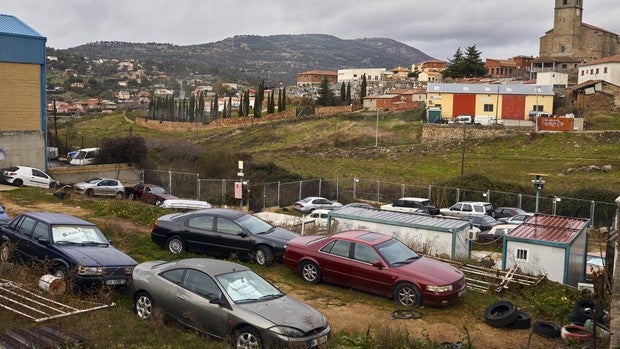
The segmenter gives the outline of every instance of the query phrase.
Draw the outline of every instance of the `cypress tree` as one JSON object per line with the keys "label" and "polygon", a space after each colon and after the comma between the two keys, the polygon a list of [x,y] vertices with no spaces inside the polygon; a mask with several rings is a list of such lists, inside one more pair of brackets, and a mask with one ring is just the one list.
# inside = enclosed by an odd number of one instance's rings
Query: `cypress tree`
{"label": "cypress tree", "polygon": [[367,93],[367,81],[366,76],[364,73],[362,80],[360,91],[360,103],[363,103],[363,100]]}
{"label": "cypress tree", "polygon": [[351,86],[349,81],[347,84],[346,94],[346,98],[347,104],[351,104]]}
{"label": "cypress tree", "polygon": [[340,99],[343,103],[346,99],[346,89],[344,81],[343,81],[340,88]]}
{"label": "cypress tree", "polygon": [[285,111],[286,109],[286,87],[284,87],[282,91],[282,107],[281,111]]}

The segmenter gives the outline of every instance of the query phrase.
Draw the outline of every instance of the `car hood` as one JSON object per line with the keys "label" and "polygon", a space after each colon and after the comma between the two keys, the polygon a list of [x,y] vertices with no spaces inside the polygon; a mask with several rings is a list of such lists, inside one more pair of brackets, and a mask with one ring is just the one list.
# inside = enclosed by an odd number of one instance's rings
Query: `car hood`
{"label": "car hood", "polygon": [[305,332],[308,332],[314,329],[327,326],[324,316],[320,312],[309,305],[286,295],[277,299],[261,302],[242,304],[236,306],[242,309],[255,314],[271,322],[275,325],[288,326],[293,327]]}
{"label": "car hood", "polygon": [[279,242],[283,245],[287,243],[292,239],[299,237],[299,234],[284,228],[280,227],[276,227],[268,233],[265,234],[261,234],[261,236],[272,241]]}
{"label": "car hood", "polygon": [[396,267],[399,270],[414,280],[422,281],[429,284],[441,286],[454,283],[461,279],[464,275],[461,270],[449,264],[426,257],[422,257],[411,263]]}
{"label": "car hood", "polygon": [[109,266],[132,265],[137,265],[136,261],[121,251],[110,245],[106,246],[92,246],[62,245],[63,246],[54,245],[57,250],[65,255],[75,262],[76,264],[88,266]]}

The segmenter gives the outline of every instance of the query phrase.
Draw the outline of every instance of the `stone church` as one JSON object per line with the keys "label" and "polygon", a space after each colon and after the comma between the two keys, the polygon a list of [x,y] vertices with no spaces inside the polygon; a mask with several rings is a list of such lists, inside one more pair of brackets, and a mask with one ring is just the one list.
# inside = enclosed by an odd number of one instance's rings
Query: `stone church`
{"label": "stone church", "polygon": [[548,31],[540,39],[539,57],[532,62],[534,71],[560,71],[570,73],[575,73],[579,64],[618,54],[620,54],[620,36],[602,28],[582,22],[583,6],[583,0],[555,0],[554,19],[554,27]]}

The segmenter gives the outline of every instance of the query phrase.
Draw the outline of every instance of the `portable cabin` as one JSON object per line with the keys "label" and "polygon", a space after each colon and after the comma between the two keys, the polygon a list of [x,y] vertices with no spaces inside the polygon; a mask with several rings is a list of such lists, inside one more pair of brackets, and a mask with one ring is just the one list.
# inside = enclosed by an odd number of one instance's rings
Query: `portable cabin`
{"label": "portable cabin", "polygon": [[546,275],[549,280],[573,286],[585,280],[585,273],[587,258],[587,229],[589,225],[589,219],[567,217],[539,214],[535,214],[505,236],[503,243],[502,269],[510,269],[516,266],[525,274],[536,275]]}

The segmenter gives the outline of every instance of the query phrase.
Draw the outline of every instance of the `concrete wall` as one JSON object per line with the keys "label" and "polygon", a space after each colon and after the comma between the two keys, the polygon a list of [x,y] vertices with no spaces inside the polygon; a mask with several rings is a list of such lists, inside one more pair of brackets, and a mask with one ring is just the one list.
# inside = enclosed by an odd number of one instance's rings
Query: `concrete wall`
{"label": "concrete wall", "polygon": [[48,173],[54,178],[65,184],[72,184],[84,181],[91,178],[96,177],[113,178],[118,179],[126,186],[131,186],[141,181],[140,170],[130,164],[105,164],[103,165],[71,166],[55,167],[49,169]]}
{"label": "concrete wall", "polygon": [[45,170],[45,140],[43,132],[39,131],[4,132],[0,131],[0,149],[4,152],[6,156],[4,160],[0,161],[0,167],[4,168],[15,165],[29,166]]}

